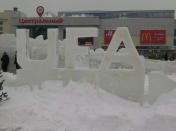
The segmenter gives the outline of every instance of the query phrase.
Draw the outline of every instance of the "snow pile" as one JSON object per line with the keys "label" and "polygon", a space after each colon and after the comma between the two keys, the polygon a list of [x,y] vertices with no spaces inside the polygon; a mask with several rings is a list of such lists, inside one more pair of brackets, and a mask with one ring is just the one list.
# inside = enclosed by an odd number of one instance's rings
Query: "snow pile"
{"label": "snow pile", "polygon": [[15,81],[16,79],[16,75],[15,75],[12,73],[6,72],[2,72],[2,79],[10,81]]}
{"label": "snow pile", "polygon": [[[163,95],[159,98],[155,104],[147,106],[147,105],[142,107],[138,104],[133,102],[124,100],[116,96],[114,96],[102,90],[84,82],[71,82],[65,87],[63,87],[61,82],[57,81],[46,81],[40,87],[36,86],[32,87],[28,86],[16,87],[5,87],[8,93],[11,98],[10,100],[0,104],[0,130],[10,131],[14,130],[29,131],[157,131],[167,131],[165,130],[174,131],[176,128],[176,90]],[[174,78],[175,76],[169,76]]]}
{"label": "snow pile", "polygon": [[159,60],[145,59],[145,68],[146,72],[157,71],[161,71],[167,74],[169,74],[176,73],[176,61],[163,61]]}

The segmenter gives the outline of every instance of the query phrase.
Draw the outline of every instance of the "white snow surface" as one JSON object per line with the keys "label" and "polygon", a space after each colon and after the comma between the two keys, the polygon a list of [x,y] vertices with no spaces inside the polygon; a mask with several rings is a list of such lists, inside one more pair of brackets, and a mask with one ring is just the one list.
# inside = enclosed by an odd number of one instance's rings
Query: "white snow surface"
{"label": "white snow surface", "polygon": [[[62,82],[58,81],[46,81],[40,86],[35,86],[31,87],[27,85],[19,87],[4,87],[10,96],[10,100],[0,103],[0,131],[176,131],[176,90],[163,95],[152,105],[144,104],[144,106],[141,106],[137,103],[125,100],[119,97],[110,94],[101,89],[95,87],[85,82],[80,82],[82,81],[76,83],[71,81],[66,87],[62,87]],[[176,80],[176,75],[169,76],[169,77]],[[148,86],[146,78],[146,86]]]}

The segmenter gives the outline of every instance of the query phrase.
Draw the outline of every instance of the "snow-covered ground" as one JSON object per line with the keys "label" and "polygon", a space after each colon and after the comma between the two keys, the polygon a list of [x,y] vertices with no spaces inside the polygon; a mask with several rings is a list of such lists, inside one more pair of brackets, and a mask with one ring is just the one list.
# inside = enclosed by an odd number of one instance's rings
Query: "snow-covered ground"
{"label": "snow-covered ground", "polygon": [[[15,87],[5,87],[11,99],[7,101],[0,104],[0,131],[176,131],[176,90],[163,95],[152,105],[144,104],[144,106],[141,106],[137,103],[125,100],[116,96],[110,94],[101,89],[93,87],[93,86],[85,82],[78,82],[80,83],[70,82],[65,88],[60,81],[46,81],[40,86],[35,86],[31,87],[26,85],[27,86]],[[176,80],[176,75],[168,76],[174,80]],[[146,80],[146,86],[148,85]]]}

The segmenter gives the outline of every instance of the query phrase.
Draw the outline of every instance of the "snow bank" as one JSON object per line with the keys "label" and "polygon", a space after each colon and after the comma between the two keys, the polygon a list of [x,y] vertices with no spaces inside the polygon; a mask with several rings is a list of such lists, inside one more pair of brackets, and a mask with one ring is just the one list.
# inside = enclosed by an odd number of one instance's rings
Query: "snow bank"
{"label": "snow bank", "polygon": [[168,130],[173,131],[176,129],[175,121],[176,123],[176,90],[173,91],[161,96],[154,105],[141,107],[139,104],[119,98],[102,90],[84,82],[71,82],[65,87],[63,87],[61,82],[57,81],[46,81],[40,87],[36,86],[30,87],[31,86],[11,87],[5,87],[8,93],[11,98],[10,100],[0,104],[0,130],[10,131],[14,130],[31,131],[157,131],[155,130],[164,131]]}
{"label": "snow bank", "polygon": [[163,61],[157,60],[145,59],[145,66],[146,72],[157,71],[161,71],[167,74],[169,74],[176,73],[176,61]]}

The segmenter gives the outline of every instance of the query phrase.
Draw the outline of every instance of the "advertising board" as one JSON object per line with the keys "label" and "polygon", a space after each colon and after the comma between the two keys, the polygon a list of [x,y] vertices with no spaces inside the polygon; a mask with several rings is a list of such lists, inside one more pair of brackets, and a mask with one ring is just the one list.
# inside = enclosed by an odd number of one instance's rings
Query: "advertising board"
{"label": "advertising board", "polygon": [[104,44],[105,44],[109,45],[113,36],[115,32],[115,30],[104,30]]}
{"label": "advertising board", "polygon": [[141,30],[140,33],[140,43],[143,44],[166,44],[166,30]]}

